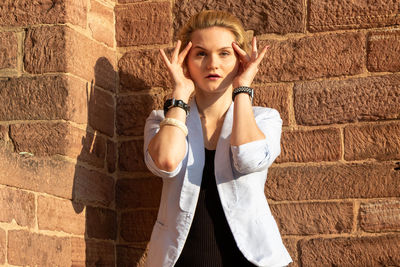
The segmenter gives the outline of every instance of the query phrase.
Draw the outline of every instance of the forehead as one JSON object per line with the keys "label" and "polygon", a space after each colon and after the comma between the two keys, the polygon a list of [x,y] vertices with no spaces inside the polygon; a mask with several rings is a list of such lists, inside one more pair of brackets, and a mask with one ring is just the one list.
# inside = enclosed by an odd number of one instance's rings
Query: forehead
{"label": "forehead", "polygon": [[210,28],[201,29],[194,31],[191,36],[191,40],[193,44],[193,47],[199,46],[206,49],[210,48],[231,46],[232,42],[236,41],[233,33],[229,29],[222,27],[208,27]]}

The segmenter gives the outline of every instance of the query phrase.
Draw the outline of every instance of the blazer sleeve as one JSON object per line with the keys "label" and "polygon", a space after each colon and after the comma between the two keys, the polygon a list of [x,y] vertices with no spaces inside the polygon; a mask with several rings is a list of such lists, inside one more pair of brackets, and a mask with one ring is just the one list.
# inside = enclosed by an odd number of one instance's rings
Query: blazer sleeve
{"label": "blazer sleeve", "polygon": [[[164,118],[163,112],[159,110],[153,110],[150,114],[146,121],[144,132],[144,160],[147,167],[151,172],[157,176],[164,178],[168,178],[175,177],[180,171],[182,167],[182,160],[179,164],[176,169],[170,172],[162,170],[157,167],[148,151],[148,146],[151,140],[157,133],[160,129],[160,123]],[[186,140],[186,155],[188,150],[188,144]]]}
{"label": "blazer sleeve", "polygon": [[241,146],[231,146],[233,162],[234,167],[239,173],[246,174],[253,172],[257,172],[266,170],[271,165],[281,152],[280,147],[280,143],[282,127],[282,121],[278,111],[274,109],[268,108],[255,107],[255,114],[256,122],[259,128],[265,134],[265,139],[255,141],[240,145]]}

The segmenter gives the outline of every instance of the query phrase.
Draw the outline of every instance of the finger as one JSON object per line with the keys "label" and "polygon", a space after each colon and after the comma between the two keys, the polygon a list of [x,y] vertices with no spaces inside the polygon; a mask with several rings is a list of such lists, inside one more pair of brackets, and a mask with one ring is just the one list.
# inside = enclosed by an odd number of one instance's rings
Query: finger
{"label": "finger", "polygon": [[189,42],[184,49],[179,55],[178,59],[178,63],[181,64],[183,63],[190,50],[192,46],[192,42],[190,40]]}
{"label": "finger", "polygon": [[232,45],[232,46],[234,50],[239,56],[239,57],[243,62],[247,62],[251,59],[250,58],[246,52],[246,51],[243,50],[237,43],[233,42]]}
{"label": "finger", "polygon": [[181,46],[181,42],[182,41],[178,40],[175,48],[173,52],[172,59],[171,57],[171,62],[176,62],[178,59],[179,51]]}
{"label": "finger", "polygon": [[251,59],[254,60],[256,59],[258,55],[257,48],[257,44],[256,37],[253,37],[252,42],[252,54]]}
{"label": "finger", "polygon": [[266,53],[269,48],[269,45],[266,45],[261,52],[255,62],[256,64],[260,64],[260,63],[264,57]]}
{"label": "finger", "polygon": [[167,67],[171,64],[167,56],[166,55],[164,50],[163,49],[159,49],[161,55],[163,59],[163,60]]}

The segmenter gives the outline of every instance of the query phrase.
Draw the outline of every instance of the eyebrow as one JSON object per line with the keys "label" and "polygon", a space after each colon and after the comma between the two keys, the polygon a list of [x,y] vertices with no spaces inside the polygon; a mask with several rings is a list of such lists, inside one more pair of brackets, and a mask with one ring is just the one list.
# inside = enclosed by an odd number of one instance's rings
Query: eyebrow
{"label": "eyebrow", "polygon": [[[227,47],[223,47],[218,49],[219,50],[229,49],[233,49],[233,47],[231,46],[229,47],[228,45]],[[192,48],[198,48],[204,50],[208,50],[198,45],[195,46]]]}

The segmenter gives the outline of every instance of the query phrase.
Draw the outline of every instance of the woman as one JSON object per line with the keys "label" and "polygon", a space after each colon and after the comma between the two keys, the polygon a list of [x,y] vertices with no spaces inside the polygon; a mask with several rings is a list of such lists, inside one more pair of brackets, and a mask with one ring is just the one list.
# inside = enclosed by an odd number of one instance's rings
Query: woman
{"label": "woman", "polygon": [[[259,65],[267,50],[267,46],[258,54],[255,37],[252,41],[251,56],[246,53],[247,47],[243,28],[238,20],[229,13],[217,11],[203,11],[191,18],[181,31],[180,38],[170,60],[161,48],[160,52],[175,84],[171,99],[167,100],[162,111],[153,111],[147,120],[145,128],[145,162],[153,173],[163,178],[163,187],[158,217],[152,232],[147,260],[147,266],[285,266],[290,263],[291,259],[283,244],[274,219],[271,214],[264,192],[267,170],[280,152],[281,119],[277,111],[269,108],[252,107],[253,91],[250,87]],[[187,104],[193,92],[194,98]]]}

